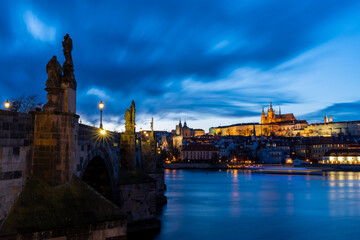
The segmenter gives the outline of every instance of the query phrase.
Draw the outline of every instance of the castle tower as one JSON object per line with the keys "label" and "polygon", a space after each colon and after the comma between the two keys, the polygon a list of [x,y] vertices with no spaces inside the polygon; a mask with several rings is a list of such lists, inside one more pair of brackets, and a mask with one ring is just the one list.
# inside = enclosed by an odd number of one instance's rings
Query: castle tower
{"label": "castle tower", "polygon": [[270,108],[269,108],[267,117],[268,119],[268,123],[274,122],[275,120],[275,112],[273,108],[272,107],[272,103],[270,100]]}
{"label": "castle tower", "polygon": [[[176,127],[175,137],[174,135],[173,137],[173,144],[174,148],[176,148],[180,151],[181,149],[183,137],[183,130],[181,120],[180,118],[178,126],[177,124]],[[185,123],[186,125],[186,122]]]}
{"label": "castle tower", "polygon": [[181,134],[182,136],[183,132],[181,120],[180,118],[179,123],[180,136]]}
{"label": "castle tower", "polygon": [[175,131],[176,135],[181,135],[182,133],[182,127],[181,120],[180,118],[179,123],[180,124],[176,125],[176,133]]}
{"label": "castle tower", "polygon": [[264,107],[262,107],[261,121],[261,124],[265,124],[266,122],[266,118],[264,110]]}

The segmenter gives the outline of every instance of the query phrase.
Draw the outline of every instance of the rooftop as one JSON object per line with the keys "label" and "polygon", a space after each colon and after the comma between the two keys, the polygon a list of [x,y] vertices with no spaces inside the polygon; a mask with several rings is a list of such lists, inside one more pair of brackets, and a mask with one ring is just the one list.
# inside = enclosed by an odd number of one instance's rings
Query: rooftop
{"label": "rooftop", "polygon": [[325,156],[360,156],[360,149],[333,149],[328,152],[323,155]]}

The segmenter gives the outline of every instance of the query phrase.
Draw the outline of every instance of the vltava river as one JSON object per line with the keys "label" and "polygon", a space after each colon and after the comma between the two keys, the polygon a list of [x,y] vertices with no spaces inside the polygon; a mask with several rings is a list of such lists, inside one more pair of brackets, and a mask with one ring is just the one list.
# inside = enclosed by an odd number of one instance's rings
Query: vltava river
{"label": "vltava river", "polygon": [[314,176],[255,174],[238,170],[205,171],[199,170],[165,170],[168,202],[160,216],[162,223],[161,233],[149,239],[164,240],[179,240],[204,239],[208,240],[217,239],[243,239],[318,239],[360,239],[360,174],[351,172],[336,172],[330,173],[326,176]]}

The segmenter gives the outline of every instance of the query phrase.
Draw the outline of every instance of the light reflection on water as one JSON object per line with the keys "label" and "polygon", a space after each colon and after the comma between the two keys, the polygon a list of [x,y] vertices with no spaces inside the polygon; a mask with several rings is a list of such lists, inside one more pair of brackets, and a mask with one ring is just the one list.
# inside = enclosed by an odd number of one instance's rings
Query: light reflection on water
{"label": "light reflection on water", "polygon": [[168,204],[164,207],[161,217],[162,223],[162,229],[160,233],[151,239],[161,240],[166,239],[178,240],[203,239],[332,239],[360,239],[360,174],[355,172],[330,172],[322,176],[300,175],[253,174],[249,171],[233,170],[211,171],[189,170],[165,170],[167,189]]}

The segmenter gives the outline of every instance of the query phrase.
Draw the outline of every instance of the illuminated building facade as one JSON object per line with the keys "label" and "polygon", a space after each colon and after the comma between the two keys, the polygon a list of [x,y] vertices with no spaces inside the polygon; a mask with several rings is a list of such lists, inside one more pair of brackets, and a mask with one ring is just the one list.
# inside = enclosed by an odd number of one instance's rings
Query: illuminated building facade
{"label": "illuminated building facade", "polygon": [[179,149],[177,150],[181,150],[183,138],[183,130],[181,120],[180,120],[178,125],[176,125],[176,127],[173,137],[173,147]]}
{"label": "illuminated building facade", "polygon": [[333,150],[338,151],[343,151],[347,149],[356,142],[352,141],[347,141],[343,139],[335,137],[313,137],[309,138],[302,138],[299,142],[295,144],[295,152],[297,156],[303,159],[308,159],[312,160],[321,161],[324,155]]}
{"label": "illuminated building facade", "polygon": [[316,136],[360,136],[360,121],[351,121],[337,122],[333,122],[327,121],[329,122],[311,124],[304,129],[301,134],[301,136],[309,137]]}
{"label": "illuminated building facade", "polygon": [[325,164],[360,164],[360,149],[333,149],[325,154],[322,159],[322,163]]}
{"label": "illuminated building facade", "polygon": [[188,127],[186,121],[185,121],[183,126],[180,120],[178,125],[176,125],[176,129],[172,131],[173,133],[173,146],[178,149],[181,150],[182,143],[184,139],[189,139],[193,137],[198,136],[205,135],[205,131],[202,129],[195,129]]}
{"label": "illuminated building facade", "polygon": [[261,146],[260,146],[257,154],[259,159],[260,164],[261,163],[274,164],[282,163],[286,163],[286,159],[290,157],[290,146],[283,145],[279,145],[275,143],[270,144],[270,143],[265,144],[267,145]]}
{"label": "illuminated building facade", "polygon": [[333,117],[325,115],[324,122],[320,123],[308,124],[306,120],[298,120],[295,118],[293,113],[283,114],[282,115],[280,107],[278,115],[273,108],[271,102],[266,114],[263,108],[262,110],[261,119],[261,124],[257,123],[244,123],[225,126],[213,127],[209,129],[209,133],[214,135],[231,136],[250,136],[254,135],[259,136],[273,136],[296,137],[316,137],[321,136],[325,137],[338,136],[360,136],[360,121],[353,121],[333,122]]}
{"label": "illuminated building facade", "polygon": [[293,113],[282,114],[279,106],[279,112],[277,115],[272,106],[272,104],[270,101],[270,106],[265,115],[265,111],[262,108],[261,120],[261,124],[257,123],[247,123],[237,124],[226,126],[213,127],[209,129],[209,133],[214,135],[231,136],[268,136],[272,135],[277,136],[285,136],[290,137],[301,136],[302,132],[308,125],[307,120],[298,120],[295,118]]}
{"label": "illuminated building facade", "polygon": [[286,114],[281,114],[281,109],[279,106],[279,114],[276,114],[274,109],[272,107],[272,102],[270,102],[270,106],[268,110],[267,109],[267,114],[265,114],[264,109],[263,107],[262,111],[261,120],[261,124],[268,124],[282,122],[296,121],[296,119],[292,113]]}
{"label": "illuminated building facade", "polygon": [[205,144],[191,143],[191,144],[184,146],[181,152],[181,157],[183,161],[192,162],[208,162],[213,160],[216,161],[218,157],[219,151],[219,149],[212,144]]}

